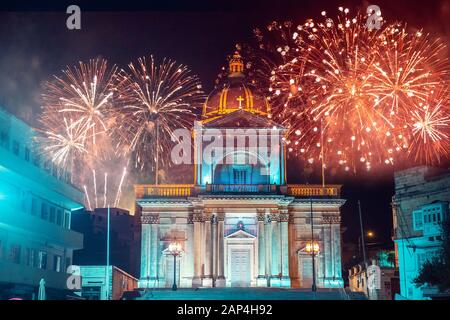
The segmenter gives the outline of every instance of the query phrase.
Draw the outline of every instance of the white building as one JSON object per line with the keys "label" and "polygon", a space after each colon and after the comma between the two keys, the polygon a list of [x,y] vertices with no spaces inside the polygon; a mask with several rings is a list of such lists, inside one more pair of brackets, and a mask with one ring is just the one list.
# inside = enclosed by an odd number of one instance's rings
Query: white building
{"label": "white building", "polygon": [[[318,287],[342,287],[340,213],[340,208],[345,202],[340,196],[340,185],[287,185],[285,151],[283,141],[284,129],[270,119],[270,106],[264,96],[244,80],[242,57],[237,52],[230,63],[228,80],[211,93],[203,109],[203,120],[194,128],[195,182],[178,185],[135,185],[137,209],[142,216],[142,232],[140,288],[172,287],[174,262],[168,249],[169,243],[178,242],[184,250],[176,265],[176,282],[182,287],[243,286],[298,287],[311,288],[313,280],[312,256],[307,250],[312,241],[320,250],[315,257],[316,282]],[[211,162],[205,161],[204,152],[208,147],[207,141],[216,138],[229,137],[228,130],[240,130],[236,140],[244,134],[243,145],[226,150],[219,158],[218,151]],[[252,148],[250,144],[258,139],[258,147],[263,145],[267,148]],[[314,240],[311,235],[313,222]]]}
{"label": "white building", "polygon": [[450,196],[450,171],[422,166],[395,173],[395,195],[393,199],[393,212],[394,238],[399,269],[401,297],[408,299],[424,299],[424,293],[433,293],[437,289],[424,287],[416,287],[412,281],[416,278],[423,263],[439,254],[442,239],[441,222],[448,217]]}
{"label": "white building", "polygon": [[83,193],[70,184],[70,175],[56,167],[37,150],[33,140],[35,133],[30,126],[0,108],[0,298],[19,297],[30,299],[36,294],[40,279],[45,279],[48,297],[62,298],[65,294],[67,274],[66,269],[72,262],[72,251],[82,248],[82,235],[70,230],[71,211],[82,207]]}

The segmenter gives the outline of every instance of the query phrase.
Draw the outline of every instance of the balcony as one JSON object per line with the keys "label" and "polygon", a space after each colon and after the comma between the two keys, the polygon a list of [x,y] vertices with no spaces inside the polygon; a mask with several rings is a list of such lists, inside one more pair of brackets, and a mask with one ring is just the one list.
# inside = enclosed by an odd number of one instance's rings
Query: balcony
{"label": "balcony", "polygon": [[257,184],[259,185],[253,184],[206,184],[206,192],[217,193],[273,193],[277,193],[277,185]]}
{"label": "balcony", "polygon": [[304,185],[294,184],[292,185],[287,185],[287,194],[291,196],[300,197],[319,197],[340,198],[340,191],[341,185],[324,185],[326,186],[318,185]]}
{"label": "balcony", "polygon": [[135,185],[135,193],[137,199],[152,197],[185,197],[196,196],[200,194],[229,193],[247,193],[276,194],[292,196],[300,198],[339,198],[341,185],[327,185],[324,187],[321,185],[302,185],[298,184],[288,185],[254,184],[208,184],[205,186],[196,186],[192,184],[149,185],[143,184],[141,185]]}
{"label": "balcony", "polygon": [[158,197],[188,197],[194,195],[194,185],[189,184],[185,184],[157,185],[149,185],[146,184],[142,185],[135,185],[135,194],[137,199],[142,198],[155,196]]}

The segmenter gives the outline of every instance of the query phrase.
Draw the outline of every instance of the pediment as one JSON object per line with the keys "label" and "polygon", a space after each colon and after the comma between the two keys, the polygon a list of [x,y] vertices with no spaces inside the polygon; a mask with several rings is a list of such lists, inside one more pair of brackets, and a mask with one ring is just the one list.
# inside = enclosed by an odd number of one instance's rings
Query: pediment
{"label": "pediment", "polygon": [[202,125],[207,128],[271,128],[275,127],[278,129],[282,130],[285,128],[266,117],[255,114],[241,109],[212,119],[204,120]]}
{"label": "pediment", "polygon": [[240,229],[240,230],[235,231],[228,235],[226,238],[231,239],[252,239],[257,237],[248,232],[244,230]]}

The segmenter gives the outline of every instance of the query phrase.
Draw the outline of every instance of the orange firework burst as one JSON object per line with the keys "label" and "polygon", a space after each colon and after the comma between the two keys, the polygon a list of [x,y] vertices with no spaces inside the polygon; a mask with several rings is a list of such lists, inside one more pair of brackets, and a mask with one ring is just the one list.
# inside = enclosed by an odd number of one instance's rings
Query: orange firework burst
{"label": "orange firework burst", "polygon": [[[322,11],[323,21],[308,20],[294,29],[291,24],[271,24],[268,31],[281,33],[278,39],[285,39],[288,34],[291,38],[276,46],[276,50],[282,57],[282,62],[268,76],[271,82],[269,91],[275,112],[274,118],[289,128],[287,142],[289,152],[301,155],[311,163],[319,159],[329,166],[340,165],[347,170],[362,165],[369,169],[375,164],[393,164],[395,160],[404,158],[408,155],[416,161],[420,159],[428,163],[439,160],[440,156],[448,154],[448,144],[441,142],[432,154],[424,135],[413,134],[411,121],[416,117],[424,117],[416,107],[428,101],[430,92],[449,85],[448,80],[449,61],[442,54],[445,45],[438,39],[433,39],[418,32],[411,34],[400,24],[384,24],[380,30],[367,29],[366,24],[367,16],[359,14],[351,17],[348,9],[339,8],[341,12],[334,21]],[[427,112],[436,119],[444,119],[449,107],[439,107],[438,113]],[[427,155],[413,155],[414,152],[427,152]],[[260,41],[264,42],[262,35],[257,33]]]}
{"label": "orange firework burst", "polygon": [[[174,60],[164,59],[161,65],[157,64],[151,55],[149,59],[139,58],[137,64],[129,63],[130,75],[122,70],[119,74],[119,81],[118,88],[120,92],[118,99],[120,106],[120,124],[116,129],[118,140],[118,149],[124,152],[132,152],[135,166],[141,170],[148,166],[152,168],[158,164],[158,155],[164,151],[169,151],[173,130],[180,128],[188,128],[192,126],[195,118],[196,108],[200,106],[204,99],[202,88],[198,77],[192,74],[186,66],[177,64]],[[159,160],[164,161],[165,157]]]}
{"label": "orange firework burst", "polygon": [[412,154],[416,161],[428,163],[435,161],[439,161],[444,157],[448,156],[450,149],[450,142],[449,138],[450,132],[450,96],[448,87],[439,91],[432,91],[424,103],[420,102],[411,113],[411,120],[409,124],[411,131],[410,153]]}

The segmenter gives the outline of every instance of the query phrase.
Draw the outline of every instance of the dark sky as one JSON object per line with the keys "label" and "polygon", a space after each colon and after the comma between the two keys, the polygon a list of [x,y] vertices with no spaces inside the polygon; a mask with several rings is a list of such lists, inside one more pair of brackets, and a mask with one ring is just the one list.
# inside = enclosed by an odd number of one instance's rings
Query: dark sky
{"label": "dark sky", "polygon": [[[59,1],[57,6],[50,1],[20,1],[0,3],[0,87],[0,105],[32,123],[39,111],[39,96],[42,83],[67,65],[73,65],[78,61],[101,56],[121,66],[143,55],[154,54],[157,58],[170,57],[188,66],[200,76],[206,91],[211,90],[219,69],[225,64],[226,55],[232,52],[236,43],[252,42],[252,29],[256,27],[264,28],[272,20],[301,22],[310,17],[318,18],[322,10],[326,10],[331,17],[335,14],[338,6],[348,7],[353,12],[366,8],[369,2],[365,1],[275,0],[271,1],[166,1],[159,3],[153,1],[87,2],[73,0],[69,2]],[[349,200],[343,211],[344,226],[348,227],[345,238],[353,240],[357,238],[359,230],[356,199],[361,199],[367,227],[375,230],[381,240],[388,240],[390,236],[391,220],[390,201],[393,191],[392,172],[381,175],[373,174],[368,175],[348,176],[331,182],[344,183],[344,196]],[[406,21],[411,27],[423,28],[427,31],[445,37],[450,34],[450,1],[373,0],[369,3],[379,5],[384,18],[389,21],[398,20]],[[70,4],[78,4],[82,11],[82,30],[72,31],[67,30],[65,8]],[[291,181],[304,182],[293,173]]]}

